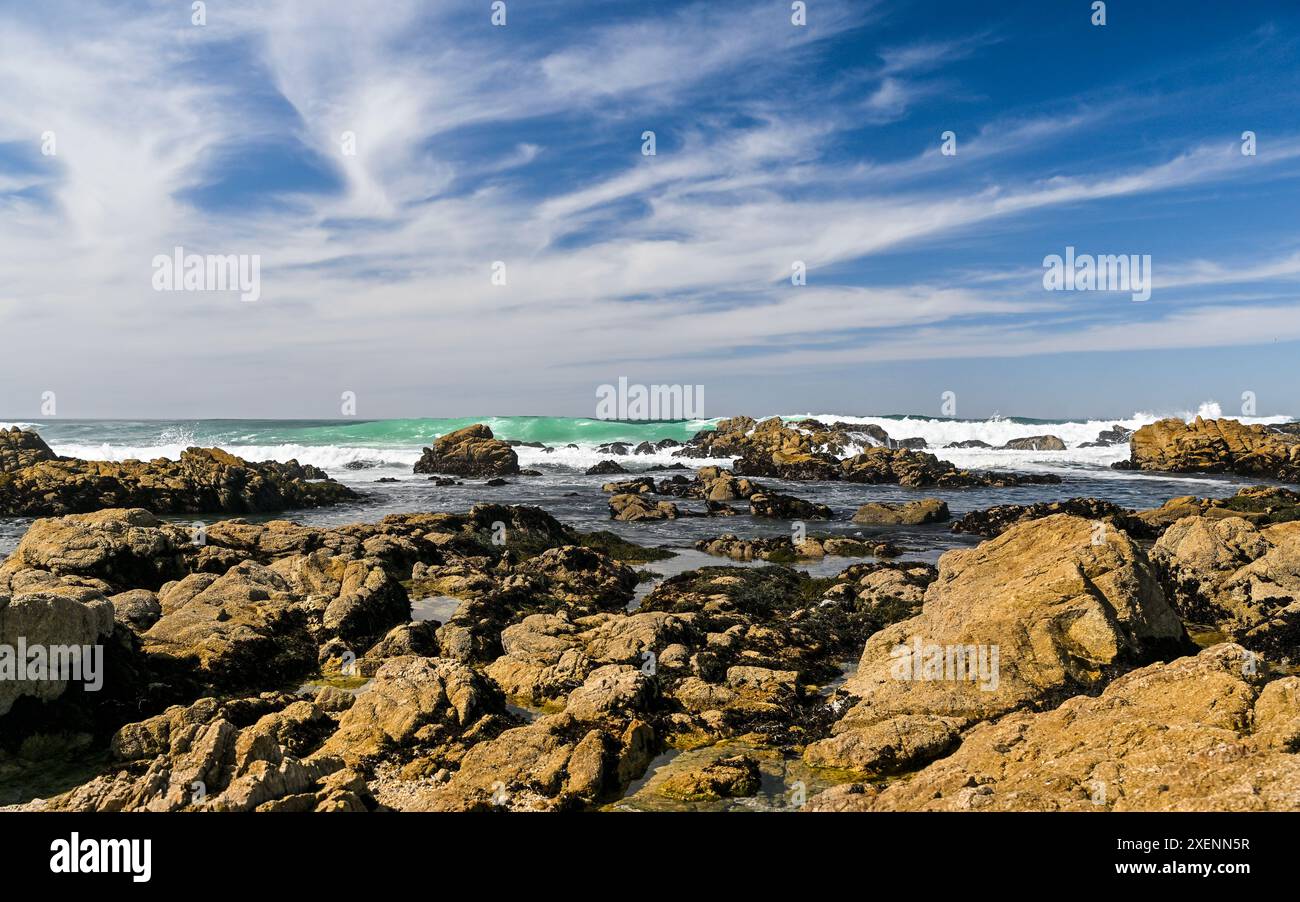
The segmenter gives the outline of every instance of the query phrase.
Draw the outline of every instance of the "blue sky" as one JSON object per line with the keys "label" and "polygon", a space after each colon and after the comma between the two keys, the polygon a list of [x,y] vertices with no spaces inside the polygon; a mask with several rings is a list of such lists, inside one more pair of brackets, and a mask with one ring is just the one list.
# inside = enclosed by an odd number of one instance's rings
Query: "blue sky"
{"label": "blue sky", "polygon": [[[1261,414],[1300,414],[1300,216],[1300,11],[1294,3],[1110,2],[1101,28],[1085,2],[807,2],[807,26],[792,25],[790,2],[507,2],[507,25],[492,26],[490,2],[208,2],[202,27],[186,3],[0,2],[0,417],[33,418],[51,390],[64,417],[333,416],[349,390],[362,417],[521,414],[591,415],[600,383],[703,384],[708,415],[748,412],[939,413],[942,392],[956,391],[958,415],[1101,416],[1184,410],[1215,399],[1231,411],[1250,390]],[[1151,255],[1155,290],[1145,304],[1119,292],[1045,292],[1042,259],[1069,246],[1082,253]],[[154,292],[151,260],[178,245],[195,254],[259,254],[262,297],[250,304],[227,292]],[[808,264],[807,285],[789,284],[793,260]],[[940,154],[941,133],[956,132],[957,155]],[[1240,153],[1244,130],[1258,134],[1257,155]],[[641,154],[644,130],[656,132],[657,155]],[[507,285],[491,284],[492,262],[506,263]],[[355,134],[357,154],[342,153],[343,133]]]}

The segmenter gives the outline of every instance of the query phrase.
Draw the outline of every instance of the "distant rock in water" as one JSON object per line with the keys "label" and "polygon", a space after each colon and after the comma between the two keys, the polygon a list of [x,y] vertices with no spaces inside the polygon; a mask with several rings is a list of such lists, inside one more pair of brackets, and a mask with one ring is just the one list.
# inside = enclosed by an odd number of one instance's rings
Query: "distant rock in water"
{"label": "distant rock in water", "polygon": [[112,507],[144,508],[160,514],[217,512],[251,513],[330,505],[359,498],[354,491],[329,479],[325,471],[295,462],[249,462],[219,449],[187,448],[177,461],[161,458],[146,462],[131,460],[116,462],[90,461],[56,456],[38,435],[15,428],[0,432],[0,516],[47,516],[89,512]]}
{"label": "distant rock in water", "polygon": [[976,439],[970,439],[950,443],[944,446],[947,449],[969,449],[973,448],[980,449],[991,449],[993,446],[986,442]]}
{"label": "distant rock in water", "polygon": [[518,456],[508,443],[495,438],[490,428],[483,424],[476,424],[447,434],[436,440],[432,448],[425,448],[421,457],[414,466],[414,472],[476,477],[493,477],[519,474]]}
{"label": "distant rock in water", "polygon": [[1128,442],[1134,432],[1116,423],[1110,429],[1099,432],[1097,439],[1091,442],[1082,443],[1078,447],[1084,448],[1097,447],[1107,447]]}
{"label": "distant rock in water", "polygon": [[1066,450],[1067,446],[1059,437],[1049,434],[1013,439],[1001,446],[1001,450],[1059,451]]}
{"label": "distant rock in water", "polygon": [[653,477],[643,476],[634,479],[618,482],[607,483],[602,486],[602,491],[613,494],[619,494],[632,493],[636,494],[653,493],[656,489]]}
{"label": "distant rock in water", "polygon": [[[1059,483],[1060,478],[1053,474],[1022,475],[968,472],[915,449],[926,446],[924,438],[894,440],[876,425],[861,426],[839,422],[830,425],[806,419],[790,427],[777,417],[758,422],[748,417],[735,417],[719,421],[716,430],[700,432],[676,455],[686,457],[736,457],[733,469],[737,475],[793,480],[834,480],[915,486],[1004,486]],[[863,445],[868,440],[879,443],[854,456],[842,459],[836,455]]]}
{"label": "distant rock in water", "polygon": [[1114,465],[1116,469],[1130,469],[1177,472],[1227,473],[1272,478],[1290,482],[1300,482],[1300,437],[1261,425],[1245,425],[1234,419],[1205,419],[1198,417],[1190,424],[1176,418],[1164,419],[1142,427],[1133,435],[1130,444],[1130,460]]}
{"label": "distant rock in water", "polygon": [[613,460],[604,460],[590,467],[585,471],[586,475],[601,475],[618,474],[627,473],[626,469]]}
{"label": "distant rock in water", "polygon": [[873,448],[841,462],[842,478],[847,481],[874,484],[896,484],[913,487],[948,487],[981,486],[1000,487],[1030,484],[1055,484],[1060,482],[1060,477],[1054,474],[1016,474],[992,472],[974,472],[961,469],[949,462],[940,460],[931,454],[903,449]]}
{"label": "distant rock in water", "polygon": [[818,452],[834,457],[852,447],[870,443],[888,444],[892,441],[883,430],[875,426],[857,426],[841,423],[828,425],[816,420],[803,420],[791,427],[775,416],[758,423],[751,417],[741,416],[720,420],[715,430],[701,430],[675,456],[695,458],[729,458],[764,456],[779,453],[785,455],[803,455]]}

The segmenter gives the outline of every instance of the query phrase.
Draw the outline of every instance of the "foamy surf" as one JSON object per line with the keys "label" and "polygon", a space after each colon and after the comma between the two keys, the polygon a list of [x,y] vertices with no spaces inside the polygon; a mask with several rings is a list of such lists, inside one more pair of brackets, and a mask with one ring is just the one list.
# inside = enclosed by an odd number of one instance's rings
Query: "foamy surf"
{"label": "foamy surf", "polygon": [[[442,435],[477,422],[486,423],[500,439],[544,445],[519,444],[516,449],[522,467],[546,470],[583,470],[603,460],[615,459],[636,470],[657,464],[726,465],[730,460],[674,458],[675,446],[644,455],[616,455],[607,445],[618,442],[630,447],[669,438],[683,444],[702,429],[715,427],[718,419],[622,422],[591,418],[489,416],[480,418],[304,421],[212,420],[182,421],[89,421],[57,420],[3,423],[39,431],[58,455],[100,460],[176,458],[189,446],[218,447],[249,460],[290,461],[317,466],[340,478],[366,479],[365,473],[408,474],[423,450]],[[834,413],[782,414],[787,423],[809,418],[823,422],[880,427],[893,439],[923,438],[928,452],[964,468],[1048,471],[1105,470],[1128,455],[1127,443],[1097,448],[1081,447],[1117,425],[1132,431],[1166,416],[1217,418],[1225,415],[1219,404],[1209,400],[1195,409],[1176,413],[1136,412],[1126,417],[1048,420],[996,416],[985,419],[958,419],[912,415],[859,416]],[[1047,434],[1060,438],[1067,446],[1065,451],[1001,450],[1011,440]],[[1277,424],[1291,421],[1292,417],[1278,415],[1259,417],[1231,417],[1252,424]],[[991,448],[947,448],[949,444],[976,440]],[[861,445],[840,449],[843,456],[875,443],[864,435]]]}
{"label": "foamy surf", "polygon": [[[420,457],[420,449],[402,449],[369,447],[315,446],[296,444],[268,446],[229,444],[220,446],[223,450],[247,460],[257,461],[270,460],[281,462],[296,460],[301,464],[316,466],[329,471],[348,471],[348,464],[364,464],[382,467],[401,467],[409,470]],[[177,459],[186,448],[194,446],[194,442],[136,446],[125,446],[102,443],[97,445],[52,443],[51,448],[59,455],[94,460],[121,461],[130,459],[149,460],[158,458]]]}
{"label": "foamy surf", "polygon": [[[1015,439],[1048,434],[1057,436],[1070,448],[1096,441],[1100,433],[1117,425],[1132,431],[1167,417],[1177,417],[1189,422],[1199,416],[1206,419],[1216,419],[1224,416],[1219,404],[1206,401],[1195,411],[1168,413],[1137,412],[1126,418],[1061,421],[998,417],[981,420],[970,420],[908,416],[893,417],[877,416],[858,417],[823,413],[783,417],[793,421],[809,418],[828,423],[840,422],[860,426],[873,425],[885,429],[893,439],[920,437],[926,441],[930,452],[938,454],[948,444],[973,440],[978,440],[997,448]],[[1290,422],[1292,418],[1286,415],[1262,417],[1228,416],[1246,424],[1272,425]],[[1063,452],[1035,452],[1035,454],[1050,454]]]}

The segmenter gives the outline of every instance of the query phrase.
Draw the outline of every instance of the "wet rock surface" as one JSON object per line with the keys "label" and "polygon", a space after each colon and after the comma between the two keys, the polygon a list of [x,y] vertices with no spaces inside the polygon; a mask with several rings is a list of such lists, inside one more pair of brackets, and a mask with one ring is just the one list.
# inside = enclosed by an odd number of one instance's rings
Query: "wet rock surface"
{"label": "wet rock surface", "polygon": [[[100,696],[69,682],[0,697],[0,777],[49,755],[78,761],[89,771],[39,798],[0,787],[25,807],[63,810],[546,811],[599,808],[864,810],[1277,808],[1297,806],[1300,693],[1288,662],[1300,655],[1297,499],[1290,491],[1253,486],[1228,499],[1177,499],[1138,513],[1090,499],[985,508],[957,523],[990,539],[928,563],[900,559],[890,530],[940,523],[947,507],[941,498],[866,503],[867,538],[832,534],[752,538],[730,533],[700,540],[697,549],[739,563],[652,574],[649,586],[631,565],[672,556],[607,533],[579,534],[537,508],[483,504],[463,513],[413,513],[335,528],[225,519],[195,531],[136,508],[39,519],[0,568],[0,645],[21,634],[104,646],[107,668]],[[796,521],[819,513],[736,469],[704,467],[695,472],[652,474],[607,487],[613,512],[664,520],[748,505]],[[806,422],[795,440],[781,427],[740,421],[723,435],[686,446],[775,450],[816,460],[861,447],[900,482],[950,478],[889,438]],[[1185,625],[1211,626],[1229,640],[1196,655]]]}

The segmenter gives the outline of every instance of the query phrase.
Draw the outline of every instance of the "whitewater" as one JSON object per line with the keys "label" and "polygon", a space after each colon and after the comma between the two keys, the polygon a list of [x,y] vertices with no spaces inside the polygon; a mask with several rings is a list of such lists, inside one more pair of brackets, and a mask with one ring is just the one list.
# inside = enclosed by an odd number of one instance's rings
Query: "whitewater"
{"label": "whitewater", "polygon": [[[683,562],[707,563],[711,560],[692,548],[694,542],[727,531],[754,537],[788,535],[789,523],[750,516],[744,509],[724,522],[702,516],[657,522],[623,523],[611,520],[602,476],[584,473],[599,460],[615,459],[633,474],[656,464],[728,465],[731,461],[673,458],[673,446],[651,454],[618,455],[599,446],[616,441],[631,446],[668,439],[684,443],[718,419],[646,422],[606,421],[593,418],[496,416],[446,419],[424,418],[381,420],[46,420],[3,423],[33,429],[60,455],[95,460],[178,458],[187,447],[219,447],[248,460],[296,461],[318,467],[357,490],[359,500],[335,507],[287,512],[296,521],[319,526],[374,521],[386,515],[415,511],[464,511],[484,501],[540,506],[567,524],[586,530],[613,530],[636,542],[674,548]],[[1097,497],[1134,509],[1152,508],[1177,495],[1223,496],[1249,481],[1231,476],[1184,476],[1110,469],[1110,464],[1128,456],[1128,443],[1098,448],[1080,447],[1117,425],[1134,430],[1167,414],[1140,412],[1121,418],[1052,420],[1011,417],[959,420],[911,415],[782,414],[789,423],[811,417],[823,422],[882,427],[892,439],[923,438],[930,453],[966,468],[1057,473],[1062,482],[1005,488],[977,487],[942,491],[954,517],[997,504],[1042,502],[1072,497]],[[521,465],[541,475],[514,477],[495,487],[477,478],[440,485],[412,470],[423,449],[441,435],[480,422],[489,426],[497,437],[514,442]],[[832,482],[794,483],[765,479],[770,488],[830,506],[836,517],[817,528],[833,534],[860,535],[864,530],[851,522],[851,513],[867,501],[911,501],[918,490],[897,486]],[[908,558],[932,561],[945,550],[974,543],[975,537],[952,533],[944,523],[892,529],[889,537],[904,546]],[[975,439],[997,447],[1015,438],[1054,434],[1068,446],[1063,452],[945,448],[947,444]],[[0,518],[0,559],[13,549],[31,522],[22,518]],[[1185,419],[1222,416],[1216,404],[1177,414]],[[1290,416],[1239,418],[1248,423],[1282,423]],[[840,559],[830,558],[812,569],[842,566]],[[839,449],[841,456],[856,452],[851,447]]]}
{"label": "whitewater", "polygon": [[[189,446],[218,447],[249,460],[297,461],[319,467],[340,478],[373,479],[410,471],[423,449],[443,434],[477,423],[487,424],[498,438],[522,443],[515,448],[523,467],[584,469],[614,455],[599,446],[616,441],[633,445],[667,439],[686,442],[700,430],[715,427],[720,418],[670,421],[614,421],[572,417],[491,416],[485,417],[372,420],[204,420],[182,421],[116,420],[48,420],[0,423],[0,428],[15,425],[39,432],[58,454],[86,459],[109,460],[176,458]],[[1139,412],[1120,418],[1057,420],[996,416],[981,420],[929,417],[914,414],[860,415],[829,413],[778,414],[789,423],[805,419],[883,428],[893,439],[922,438],[929,453],[963,467],[1042,470],[1087,468],[1105,469],[1128,454],[1127,444],[1098,448],[1080,448],[1116,425],[1132,431],[1166,416],[1218,418],[1225,414],[1217,403],[1207,401],[1194,410],[1173,413]],[[1068,446],[1066,451],[1023,451],[998,449],[1011,440],[1046,434],[1056,435]],[[670,448],[654,454],[634,456],[635,461],[646,464],[679,462]],[[1293,421],[1289,415],[1235,418],[1245,423],[1275,424]],[[992,449],[958,449],[945,446],[974,439],[986,443]]]}

